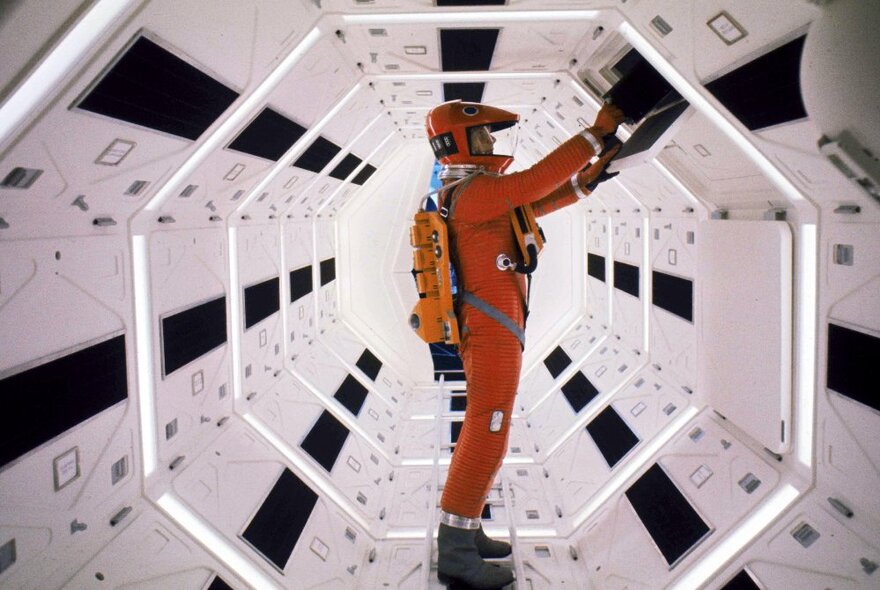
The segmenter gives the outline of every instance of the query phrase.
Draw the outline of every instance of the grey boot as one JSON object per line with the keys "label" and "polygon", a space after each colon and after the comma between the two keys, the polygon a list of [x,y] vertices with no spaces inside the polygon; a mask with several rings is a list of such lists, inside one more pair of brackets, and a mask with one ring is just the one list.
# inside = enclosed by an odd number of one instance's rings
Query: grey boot
{"label": "grey boot", "polygon": [[466,584],[476,590],[494,590],[502,588],[513,581],[514,577],[510,568],[488,563],[483,560],[478,552],[475,541],[478,529],[466,529],[452,527],[441,523],[439,527],[438,540],[438,579],[446,585],[456,581]]}
{"label": "grey boot", "polygon": [[475,543],[480,557],[487,559],[492,559],[505,557],[511,554],[512,548],[509,543],[492,539],[487,536],[483,530],[481,525],[476,534]]}

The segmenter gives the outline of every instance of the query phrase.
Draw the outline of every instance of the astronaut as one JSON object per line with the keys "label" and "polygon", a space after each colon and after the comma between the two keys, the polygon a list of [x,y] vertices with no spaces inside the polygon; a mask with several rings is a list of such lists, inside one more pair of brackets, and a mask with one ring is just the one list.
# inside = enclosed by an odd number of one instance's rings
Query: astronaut
{"label": "astronaut", "polygon": [[480,103],[452,101],[440,105],[429,112],[426,123],[428,138],[441,167],[440,178],[450,188],[440,191],[440,210],[446,212],[451,252],[459,283],[456,309],[461,335],[460,349],[467,385],[467,406],[463,426],[455,449],[441,501],[441,519],[438,536],[438,577],[443,583],[461,582],[478,589],[500,588],[513,581],[512,569],[483,560],[510,555],[511,545],[487,538],[479,522],[485,501],[506,451],[511,413],[520,375],[527,303],[526,276],[513,271],[514,264],[501,265],[500,260],[521,257],[510,221],[509,210],[530,202],[537,217],[584,199],[597,184],[609,176],[603,170],[617,150],[610,150],[589,167],[590,160],[603,151],[604,138],[613,134],[624,115],[613,105],[602,106],[593,125],[570,138],[529,170],[501,175],[513,160],[514,139],[508,142],[509,155],[495,154],[496,136],[512,133],[520,117],[516,114]]}

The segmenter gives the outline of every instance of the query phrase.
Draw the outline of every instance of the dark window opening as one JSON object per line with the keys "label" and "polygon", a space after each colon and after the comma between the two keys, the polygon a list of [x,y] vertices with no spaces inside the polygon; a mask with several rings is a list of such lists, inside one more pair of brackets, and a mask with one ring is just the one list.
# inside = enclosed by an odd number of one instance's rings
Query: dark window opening
{"label": "dark window opening", "polygon": [[500,29],[440,29],[442,71],[482,71],[489,70]]}
{"label": "dark window opening", "polygon": [[160,324],[163,376],[167,376],[182,367],[222,345],[227,341],[226,308],[226,297],[223,296],[162,318]]}
{"label": "dark window opening", "polygon": [[688,321],[693,322],[693,281],[671,275],[655,270],[652,274],[652,303],[657,306]]}
{"label": "dark window opening", "polygon": [[0,416],[0,468],[98,414],[127,399],[127,374],[125,336],[119,335],[28,369],[0,380],[0,398],[5,404]]}
{"label": "dark window opening", "polygon": [[238,93],[145,37],[139,37],[80,102],[78,108],[154,130],[191,140],[195,140],[217,120],[238,97]]}
{"label": "dark window opening", "polygon": [[710,532],[709,527],[703,520],[659,465],[655,462],[625,493],[637,515],[669,565],[674,564]]}
{"label": "dark window opening", "polygon": [[562,386],[562,392],[575,413],[579,412],[595,398],[599,393],[599,391],[580,370]]}
{"label": "dark window opening", "polygon": [[275,277],[245,288],[244,293],[245,315],[245,329],[249,329],[254,325],[276,313],[280,308],[279,279]]}

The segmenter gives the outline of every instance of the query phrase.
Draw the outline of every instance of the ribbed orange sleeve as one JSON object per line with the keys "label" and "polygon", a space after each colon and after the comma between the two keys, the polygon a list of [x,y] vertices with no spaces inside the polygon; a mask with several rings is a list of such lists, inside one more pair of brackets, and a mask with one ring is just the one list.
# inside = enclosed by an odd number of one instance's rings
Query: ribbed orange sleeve
{"label": "ribbed orange sleeve", "polygon": [[476,177],[458,200],[454,214],[455,219],[463,223],[479,223],[507,213],[510,209],[526,203],[532,203],[553,192],[587,164],[594,154],[592,147],[586,139],[578,134],[563,143],[546,157],[527,170],[498,177],[484,175]]}
{"label": "ribbed orange sleeve", "polygon": [[533,203],[533,211],[536,217],[540,217],[548,214],[580,201],[569,182],[562,185],[548,195]]}

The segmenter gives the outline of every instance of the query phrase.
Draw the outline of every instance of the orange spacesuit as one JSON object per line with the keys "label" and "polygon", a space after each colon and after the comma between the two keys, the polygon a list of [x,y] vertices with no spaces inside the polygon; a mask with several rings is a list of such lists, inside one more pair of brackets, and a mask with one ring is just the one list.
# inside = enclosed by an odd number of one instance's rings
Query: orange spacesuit
{"label": "orange spacesuit", "polygon": [[603,150],[603,137],[613,133],[623,117],[618,108],[606,106],[601,109],[594,125],[569,139],[529,170],[501,176],[514,157],[494,154],[492,134],[516,125],[519,115],[485,105],[455,101],[441,104],[428,114],[426,131],[442,168],[441,177],[445,183],[458,179],[465,179],[441,193],[441,211],[445,210],[459,286],[457,313],[461,336],[460,351],[467,383],[467,408],[441,500],[441,523],[438,538],[438,574],[442,581],[459,580],[475,588],[498,588],[513,581],[511,569],[484,562],[482,558],[509,555],[509,545],[486,538],[478,521],[488,493],[506,451],[510,419],[520,374],[527,302],[526,276],[512,271],[512,265],[501,265],[502,256],[516,262],[520,256],[509,216],[510,209],[530,202],[538,217],[573,203],[589,194],[587,185],[597,180],[613,151],[588,168],[589,159]]}

